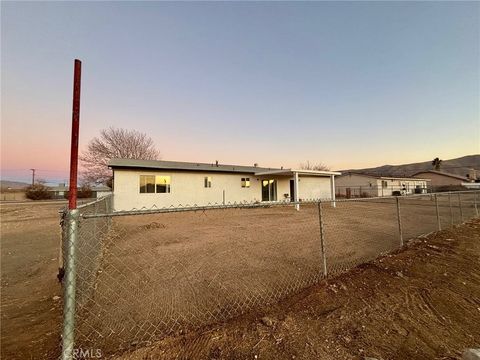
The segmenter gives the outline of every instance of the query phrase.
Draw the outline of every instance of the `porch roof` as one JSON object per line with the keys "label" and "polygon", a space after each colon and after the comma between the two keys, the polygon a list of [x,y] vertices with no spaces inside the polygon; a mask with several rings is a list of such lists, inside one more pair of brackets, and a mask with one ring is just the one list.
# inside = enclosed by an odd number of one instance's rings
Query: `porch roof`
{"label": "porch roof", "polygon": [[255,173],[255,175],[260,176],[274,175],[283,176],[293,176],[296,172],[298,175],[317,176],[323,176],[328,177],[341,175],[341,172],[329,171],[310,170],[298,169],[273,169],[275,170],[260,171]]}

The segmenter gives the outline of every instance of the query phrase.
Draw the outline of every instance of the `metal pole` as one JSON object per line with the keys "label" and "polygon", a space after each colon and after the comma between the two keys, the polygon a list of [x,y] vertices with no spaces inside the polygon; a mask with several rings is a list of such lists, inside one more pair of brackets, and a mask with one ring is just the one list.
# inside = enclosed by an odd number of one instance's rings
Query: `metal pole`
{"label": "metal pole", "polygon": [[330,186],[331,184],[331,197],[333,201],[332,204],[333,207],[336,207],[335,194],[335,182],[334,175],[331,175]]}
{"label": "metal pole", "polygon": [[453,211],[451,197],[451,192],[449,192],[449,199],[448,197],[449,201],[449,204],[451,220],[451,224],[453,227],[454,223]]}
{"label": "metal pole", "polygon": [[438,197],[436,193],[435,194],[435,199],[436,215],[437,219],[438,231],[441,231],[441,224],[439,210],[438,201]]}
{"label": "metal pole", "polygon": [[396,200],[397,218],[399,232],[400,244],[401,248],[404,245],[403,236],[401,219],[400,206],[399,198],[397,195]]}
{"label": "metal pole", "polygon": [[294,172],[294,193],[295,209],[298,211],[300,209],[299,202],[299,196],[298,192],[299,186],[299,179],[298,172]]}
{"label": "metal pole", "polygon": [[69,360],[73,359],[74,343],[75,317],[76,276],[76,264],[75,253],[78,228],[79,213],[78,209],[68,210],[67,217],[67,240],[64,246],[66,246],[65,252],[66,256],[64,286],[64,302],[63,323],[62,346],[62,360]]}
{"label": "metal pole", "polygon": [[474,195],[474,205],[477,218],[479,215],[479,213],[477,203],[477,193],[475,190]]}
{"label": "metal pole", "polygon": [[77,203],[77,181],[78,159],[79,128],[80,104],[81,74],[81,61],[75,58],[74,67],[74,74],[73,97],[72,122],[71,140],[70,167],[69,199],[69,210],[76,209]]}
{"label": "metal pole", "polygon": [[36,184],[35,183],[35,173],[36,169],[30,169],[32,172],[32,185]]}
{"label": "metal pole", "polygon": [[323,271],[324,277],[327,277],[327,265],[325,249],[324,236],[324,225],[323,221],[322,210],[321,201],[319,201],[318,204],[319,228],[320,226],[320,238],[322,257],[323,267]]}
{"label": "metal pole", "polygon": [[462,224],[464,220],[463,219],[463,212],[461,199],[461,195],[462,194],[458,193],[458,199],[459,203],[460,215],[461,222]]}
{"label": "metal pole", "polygon": [[[93,239],[96,240],[97,240],[97,218],[94,219],[93,229]],[[99,213],[98,208],[98,201],[96,201],[94,205],[94,213],[97,214]]]}
{"label": "metal pole", "polygon": [[62,347],[62,360],[69,360],[73,359],[74,345],[75,316],[76,277],[75,262],[75,250],[77,235],[77,228],[79,216],[79,210],[77,209],[77,184],[78,162],[79,126],[80,102],[81,72],[81,60],[74,59],[74,74],[73,95],[72,118],[71,143],[70,162],[69,201],[69,207],[67,229],[68,232],[65,251],[66,257],[64,281],[64,305],[63,324]]}

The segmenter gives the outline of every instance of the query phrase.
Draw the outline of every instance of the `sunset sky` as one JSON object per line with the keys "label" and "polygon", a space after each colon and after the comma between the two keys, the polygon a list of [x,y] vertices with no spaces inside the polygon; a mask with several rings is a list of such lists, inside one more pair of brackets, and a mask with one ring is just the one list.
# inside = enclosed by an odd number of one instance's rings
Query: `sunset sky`
{"label": "sunset sky", "polygon": [[38,176],[54,183],[68,178],[73,62],[75,57],[83,61],[80,144],[82,149],[103,128],[114,126],[138,130],[152,137],[165,160],[231,163],[250,165],[295,167],[307,160],[325,163],[334,169],[355,168],[424,161],[437,157],[447,159],[480,152],[480,3],[476,2],[247,2],[173,3],[151,2],[1,2],[1,179],[29,180],[31,167],[38,169]]}

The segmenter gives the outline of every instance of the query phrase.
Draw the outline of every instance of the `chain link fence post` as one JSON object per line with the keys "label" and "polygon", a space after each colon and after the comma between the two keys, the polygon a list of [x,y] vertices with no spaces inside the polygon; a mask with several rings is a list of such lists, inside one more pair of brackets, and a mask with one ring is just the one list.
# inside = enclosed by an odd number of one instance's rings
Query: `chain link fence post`
{"label": "chain link fence post", "polygon": [[461,219],[460,223],[463,223],[464,221],[463,217],[463,213],[461,197],[461,193],[458,193],[459,210],[460,212],[460,221]]}
{"label": "chain link fence post", "polygon": [[454,224],[454,220],[452,204],[452,198],[451,200],[452,195],[450,191],[448,194],[449,205],[450,211],[451,223],[452,227]]}
{"label": "chain link fence post", "polygon": [[436,215],[437,221],[438,231],[441,231],[441,225],[439,209],[438,200],[438,196],[436,192],[434,195],[435,199]]}
{"label": "chain link fence post", "polygon": [[[97,239],[97,218],[94,218],[93,231],[93,239]],[[99,213],[98,208],[98,206],[99,202],[97,200],[94,205],[94,214],[98,214]]]}
{"label": "chain link fence post", "polygon": [[76,293],[76,243],[78,234],[79,210],[77,209],[67,211],[67,232],[66,241],[64,245],[66,248],[64,252],[66,255],[65,263],[64,292],[63,330],[62,333],[62,360],[72,360],[74,353],[75,312],[76,303],[75,299]]}
{"label": "chain link fence post", "polygon": [[400,208],[400,203],[398,195],[396,198],[397,222],[398,222],[399,235],[400,241],[400,245],[402,248],[404,244],[403,237],[402,226]]}
{"label": "chain link fence post", "polygon": [[327,266],[325,248],[324,237],[324,225],[323,218],[321,201],[319,199],[318,204],[318,214],[319,218],[320,236],[321,250],[322,254],[323,270],[324,277],[327,277]]}
{"label": "chain link fence post", "polygon": [[477,193],[479,192],[475,191],[474,194],[474,206],[477,218],[479,215],[479,214],[477,202]]}

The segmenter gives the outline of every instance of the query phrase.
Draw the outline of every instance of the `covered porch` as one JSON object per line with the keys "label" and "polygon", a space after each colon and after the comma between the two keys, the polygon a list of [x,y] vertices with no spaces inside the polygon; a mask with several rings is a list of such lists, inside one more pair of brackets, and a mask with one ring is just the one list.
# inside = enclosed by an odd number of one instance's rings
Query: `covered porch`
{"label": "covered porch", "polygon": [[295,209],[300,210],[300,201],[324,199],[329,199],[333,200],[332,205],[335,206],[335,176],[342,175],[339,172],[295,169],[278,169],[274,170],[262,171],[255,174],[261,182],[262,201],[289,201],[295,203]]}

